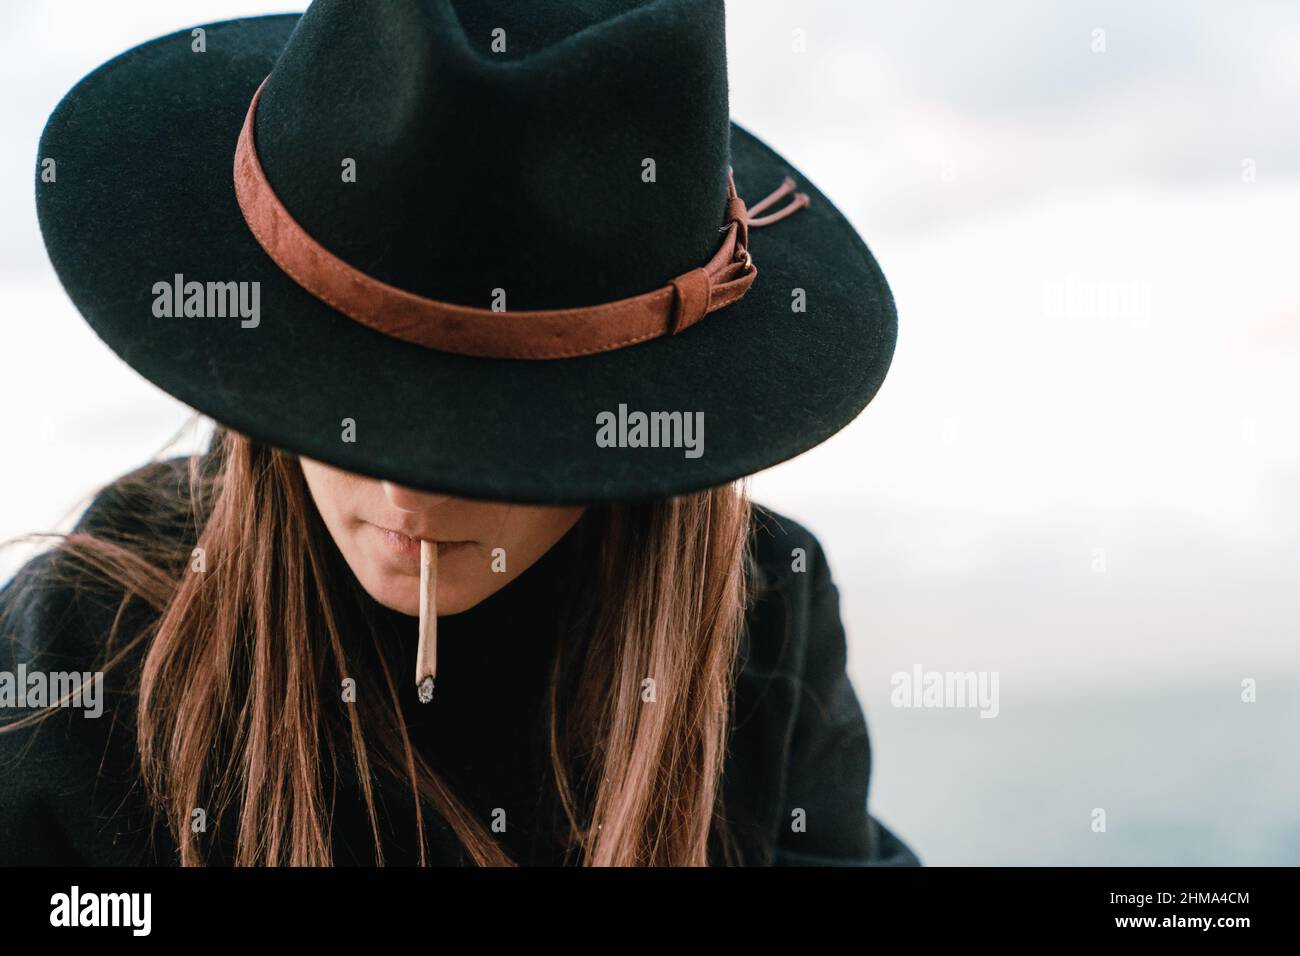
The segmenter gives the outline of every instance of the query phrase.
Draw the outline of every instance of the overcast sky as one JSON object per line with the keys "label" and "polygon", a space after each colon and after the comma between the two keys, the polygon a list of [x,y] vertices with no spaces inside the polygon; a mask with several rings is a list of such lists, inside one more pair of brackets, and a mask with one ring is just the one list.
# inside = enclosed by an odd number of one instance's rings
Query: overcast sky
{"label": "overcast sky", "polygon": [[[890,3],[735,0],[728,5],[732,116],[786,155],[847,213],[880,260],[899,303],[900,343],[887,383],[862,418],[823,446],[754,480],[757,498],[805,523],[822,539],[841,590],[854,676],[878,739],[878,803],[939,860],[1015,859],[1004,845],[963,844],[961,821],[994,805],[1008,776],[1029,772],[1020,762],[1060,759],[1059,738],[1042,736],[1044,708],[1079,699],[1078,747],[1099,747],[1099,734],[1121,734],[1108,693],[1143,715],[1142,695],[1184,695],[1187,722],[1217,714],[1201,694],[1232,696],[1244,675],[1267,681],[1273,702],[1258,731],[1226,742],[1243,750],[1241,775],[1270,771],[1272,788],[1295,797],[1300,786],[1294,735],[1300,667],[1300,313],[1300,6],[1281,2]],[[120,363],[77,318],[47,263],[33,216],[32,175],[38,133],[58,98],[86,72],[137,41],[209,20],[295,8],[243,0],[140,0],[130,3],[0,3],[0,84],[12,94],[0,100],[0,308],[0,390],[8,431],[0,477],[0,538],[50,527],[85,493],[157,452],[187,413]],[[999,670],[1006,702],[999,720],[925,725],[887,705],[890,673],[919,663],[928,668]],[[953,765],[943,754],[997,768],[986,798],[923,815],[917,795],[945,789]],[[1133,768],[1099,760],[1092,777],[1118,784]],[[1153,838],[1123,852],[1191,852]],[[1234,832],[1218,833],[1225,853],[1246,853]],[[1269,833],[1298,832],[1292,810]],[[1172,798],[1157,786],[1146,796],[1148,809]],[[1044,846],[1058,823],[1042,820]]]}

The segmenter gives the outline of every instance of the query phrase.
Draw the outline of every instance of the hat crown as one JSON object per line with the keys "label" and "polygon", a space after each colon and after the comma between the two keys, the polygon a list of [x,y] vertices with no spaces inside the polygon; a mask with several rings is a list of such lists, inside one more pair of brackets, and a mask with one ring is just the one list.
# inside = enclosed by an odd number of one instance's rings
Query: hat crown
{"label": "hat crown", "polygon": [[397,287],[431,298],[487,308],[504,289],[506,309],[564,308],[608,301],[648,291],[702,264],[718,247],[726,199],[729,128],[723,0],[409,0],[396,4],[358,4],[344,0],[316,0],[303,16],[266,83],[256,115],[256,146],[268,180],[286,207],[312,237],[353,266]]}

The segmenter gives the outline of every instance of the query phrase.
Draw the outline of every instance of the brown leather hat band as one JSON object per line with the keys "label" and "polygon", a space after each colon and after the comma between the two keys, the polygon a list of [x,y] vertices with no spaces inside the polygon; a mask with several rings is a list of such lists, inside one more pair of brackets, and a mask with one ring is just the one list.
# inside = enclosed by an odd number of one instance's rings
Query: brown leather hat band
{"label": "brown leather hat band", "polygon": [[254,148],[254,118],[261,86],[251,101],[238,141],[234,164],[234,187],[243,217],[260,245],[285,273],[309,293],[352,319],[389,336],[436,350],[486,358],[549,359],[595,354],[682,331],[709,314],[742,298],[758,273],[747,251],[748,229],[773,223],[808,204],[808,195],[798,192],[790,203],[766,217],[752,218],[796,187],[788,177],[781,187],[749,210],[737,195],[729,172],[725,238],[709,263],[685,274],[654,291],[609,303],[568,309],[499,312],[428,299],[392,286],[349,265],[315,241],[284,207],[269,183]]}

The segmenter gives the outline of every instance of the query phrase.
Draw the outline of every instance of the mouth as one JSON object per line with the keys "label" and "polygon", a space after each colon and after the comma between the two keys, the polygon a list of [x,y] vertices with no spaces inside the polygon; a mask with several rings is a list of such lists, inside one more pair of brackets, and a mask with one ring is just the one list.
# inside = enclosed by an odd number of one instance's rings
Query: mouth
{"label": "mouth", "polygon": [[[395,530],[367,523],[368,526],[373,529],[381,543],[388,552],[408,563],[419,563],[421,539]],[[439,560],[474,543],[468,540],[436,540]]]}

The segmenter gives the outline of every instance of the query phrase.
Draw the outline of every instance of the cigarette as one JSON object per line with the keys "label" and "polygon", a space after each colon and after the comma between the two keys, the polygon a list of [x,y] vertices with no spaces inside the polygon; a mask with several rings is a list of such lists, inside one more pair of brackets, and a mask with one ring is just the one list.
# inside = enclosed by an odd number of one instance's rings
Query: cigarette
{"label": "cigarette", "polygon": [[420,547],[420,611],[416,674],[416,684],[420,703],[428,703],[432,701],[436,674],[437,622],[436,590],[437,586],[437,543],[422,539]]}

